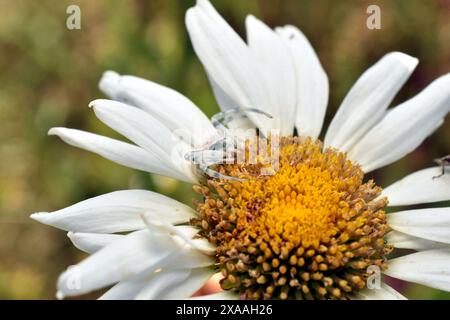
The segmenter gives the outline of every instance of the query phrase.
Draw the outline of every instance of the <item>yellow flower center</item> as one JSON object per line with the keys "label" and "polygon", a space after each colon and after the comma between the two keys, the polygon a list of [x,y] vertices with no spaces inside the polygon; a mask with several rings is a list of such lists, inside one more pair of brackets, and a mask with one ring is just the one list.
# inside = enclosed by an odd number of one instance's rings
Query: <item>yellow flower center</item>
{"label": "yellow flower center", "polygon": [[347,159],[345,154],[332,149],[323,149],[321,142],[295,137],[282,137],[280,143],[279,168],[273,175],[260,176],[262,165],[245,163],[241,164],[220,164],[216,169],[223,174],[246,179],[242,181],[207,179],[204,185],[196,188],[203,196],[202,201],[196,204],[200,217],[192,222],[203,230],[201,234],[217,246],[216,259],[224,277],[221,284],[224,289],[235,290],[246,298],[252,299],[267,298],[295,298],[300,299],[347,298],[356,291],[365,287],[365,282],[370,275],[367,271],[368,266],[375,265],[382,269],[386,268],[384,256],[392,249],[384,243],[383,236],[389,231],[384,210],[387,199],[376,199],[382,190],[371,181],[364,183],[362,169]]}

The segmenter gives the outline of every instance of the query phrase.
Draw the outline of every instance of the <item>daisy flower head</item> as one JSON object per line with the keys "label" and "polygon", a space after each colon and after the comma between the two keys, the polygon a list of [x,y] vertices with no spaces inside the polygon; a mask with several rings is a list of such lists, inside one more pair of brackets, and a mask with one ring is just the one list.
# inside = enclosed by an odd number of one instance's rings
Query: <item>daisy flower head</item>
{"label": "daisy flower head", "polygon": [[[405,299],[402,295],[375,276],[381,274],[450,292],[450,208],[429,208],[386,213],[386,207],[422,204],[450,200],[450,174],[440,176],[441,168],[436,166],[416,172],[383,189],[372,180],[365,179],[365,174],[394,162],[414,150],[441,125],[450,109],[450,74],[439,77],[413,98],[388,109],[395,96],[417,65],[417,59],[400,52],[388,53],[361,75],[346,96],[326,131],[323,141],[319,140],[328,101],[328,78],[307,38],[294,26],[270,28],[252,15],[246,18],[247,43],[234,31],[207,0],[200,0],[186,12],[186,25],[195,51],[202,63],[222,112],[210,120],[186,97],[168,88],[143,79],[107,71],[100,82],[100,89],[113,100],[95,100],[89,105],[101,121],[130,140],[133,144],[74,129],[53,128],[49,131],[71,145],[91,151],[122,165],[192,183],[201,196],[194,208],[148,190],[124,190],[92,198],[54,212],[32,214],[35,220],[67,231],[74,246],[92,255],[62,274],[58,281],[58,297],[74,296],[111,286],[101,299],[182,299],[190,297],[216,273],[221,272],[221,292],[200,298],[238,299]],[[257,143],[261,151],[261,138],[265,138],[270,162],[249,161],[249,149]],[[414,249],[413,253],[389,259],[389,254],[399,248]],[[244,133],[249,130],[256,133],[257,141]],[[242,161],[234,161],[241,150]]]}

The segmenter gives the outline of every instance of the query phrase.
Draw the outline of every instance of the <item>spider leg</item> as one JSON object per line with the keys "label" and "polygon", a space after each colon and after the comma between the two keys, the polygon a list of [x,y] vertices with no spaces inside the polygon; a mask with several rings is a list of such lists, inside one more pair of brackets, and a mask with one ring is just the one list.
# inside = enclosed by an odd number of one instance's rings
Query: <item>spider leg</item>
{"label": "spider leg", "polygon": [[445,165],[446,164],[442,163],[441,168],[442,170],[440,175],[434,176],[433,175],[433,180],[437,178],[439,178],[445,175]]}
{"label": "spider leg", "polygon": [[208,167],[215,164],[228,163],[234,163],[235,159],[235,150],[226,153],[223,149],[217,150],[204,149],[202,150],[194,150],[189,152],[185,154],[185,158],[192,163],[198,165],[198,169],[207,175],[213,178],[218,179],[230,180],[241,181],[245,181],[248,179],[242,179],[222,174]]}
{"label": "spider leg", "polygon": [[440,175],[434,176],[432,178],[433,180],[437,178],[439,178],[445,174],[445,161],[444,161],[441,159],[435,159],[434,162],[435,162],[439,165],[441,166],[441,170],[442,170]]}
{"label": "spider leg", "polygon": [[440,174],[436,176],[433,176],[432,178],[433,180],[441,177],[445,174],[445,173],[444,169],[443,172]]}
{"label": "spider leg", "polygon": [[207,175],[211,177],[216,179],[231,180],[242,182],[249,180],[226,175],[222,174],[217,171],[210,168],[206,165],[201,165],[200,164],[199,169]]}
{"label": "spider leg", "polygon": [[[211,121],[214,127],[219,130],[226,130],[226,126],[231,122],[236,119],[243,118],[247,118],[247,115],[243,112],[252,112],[263,115],[271,119],[274,117],[266,112],[262,110],[255,108],[233,108],[216,114],[212,116]],[[232,114],[238,114],[237,115]]]}

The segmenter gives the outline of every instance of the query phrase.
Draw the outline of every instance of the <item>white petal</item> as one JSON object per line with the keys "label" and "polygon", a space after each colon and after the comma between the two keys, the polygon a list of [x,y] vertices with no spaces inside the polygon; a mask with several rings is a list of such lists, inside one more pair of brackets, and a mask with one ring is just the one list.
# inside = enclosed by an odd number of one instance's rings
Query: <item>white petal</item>
{"label": "white petal", "polygon": [[103,300],[158,299],[170,300],[175,299],[185,299],[189,297],[203,286],[212,274],[211,268],[196,268],[194,269],[180,269],[176,270],[170,269],[157,270],[153,272],[145,271],[132,277],[132,278],[122,281],[115,285],[98,299]]}
{"label": "white petal", "polygon": [[[217,102],[221,110],[224,111],[239,107],[239,103],[233,100],[222,88],[214,79],[207,74],[208,79],[210,83]],[[247,118],[241,117],[237,117],[234,119],[229,123],[228,122],[228,127],[233,129],[242,128],[242,129],[255,128],[255,125]]]}
{"label": "white petal", "polygon": [[259,65],[259,69],[263,71],[277,107],[271,115],[280,120],[280,134],[285,135],[293,135],[297,104],[297,82],[292,53],[279,35],[262,22],[253,16],[249,15],[246,19],[247,40],[253,59]]}
{"label": "white petal", "polygon": [[130,300],[134,299],[137,294],[146,286],[148,279],[153,272],[148,272],[144,271],[142,273],[132,277],[129,279],[121,281],[113,286],[102,295],[98,300]]}
{"label": "white petal", "polygon": [[187,222],[190,218],[195,217],[195,212],[187,206],[174,200],[154,192],[143,190],[124,190],[110,193],[89,199],[78,203],[69,207],[50,213],[35,213],[30,217],[40,222],[54,227],[68,231],[95,233],[109,233],[131,231],[145,228],[145,225],[141,219],[140,214],[146,211],[151,211],[158,214],[158,219],[164,220],[174,224]]}
{"label": "white petal", "polygon": [[191,149],[186,143],[180,140],[176,134],[172,132],[159,121],[147,113],[139,109],[116,101],[100,99],[91,102],[90,105],[94,110],[97,117],[103,122],[149,152],[162,162],[168,163],[175,173],[179,173],[185,182],[197,182],[192,169],[192,165],[184,159],[184,155]]}
{"label": "white petal", "polygon": [[295,125],[300,136],[309,136],[313,138],[317,138],[321,131],[328,101],[329,91],[329,87],[328,78],[313,48],[308,40],[300,30],[293,26],[287,26],[276,28],[276,30],[284,40],[291,52],[294,64],[294,69],[296,73],[297,87],[295,90],[297,94],[297,111]]}
{"label": "white petal", "polygon": [[151,300],[162,299],[161,295],[168,291],[173,290],[176,286],[180,284],[187,279],[190,273],[190,269],[184,269],[180,270],[163,270],[159,272],[153,274],[151,279],[147,283],[143,289],[136,295],[135,300]]}
{"label": "white petal", "polygon": [[450,244],[450,208],[434,208],[430,209],[420,209],[398,212],[392,213],[388,215],[388,224],[392,229],[414,236],[434,241],[446,243]]}
{"label": "white petal", "polygon": [[383,190],[382,195],[388,197],[389,202],[389,206],[411,205],[425,203],[444,201],[450,200],[450,174],[445,174],[439,177],[436,177],[442,174],[442,167],[432,167],[415,172],[396,182]]}
{"label": "white petal", "polygon": [[367,289],[367,288],[361,291],[356,294],[356,298],[359,300],[406,300],[406,297],[405,297],[401,294],[391,287],[384,283],[382,283],[380,289]]}
{"label": "white petal", "polygon": [[99,135],[75,129],[61,128],[53,128],[49,130],[49,135],[57,135],[64,141],[70,145],[90,151],[100,155],[105,158],[120,164],[131,168],[159,174],[179,179],[180,175],[175,172],[167,163],[161,161],[152,154],[137,146]]}
{"label": "white petal", "polygon": [[169,269],[184,269],[205,268],[209,268],[215,264],[215,260],[209,255],[203,253],[198,250],[193,248],[182,241],[178,238],[172,237],[178,247],[182,248],[174,253],[167,259],[165,263],[165,267]]}
{"label": "white petal", "polygon": [[341,151],[349,151],[361,137],[369,131],[385,114],[386,110],[393,99],[418,64],[418,60],[408,55],[398,52],[393,52],[386,55],[373,66],[362,74],[343,101],[331,123],[327,132],[324,143],[327,148],[329,146],[337,148]]}
{"label": "white petal", "polygon": [[397,258],[388,261],[388,268],[384,273],[392,277],[407,281],[413,282],[441,290],[450,291],[450,248],[438,249],[418,252]]}
{"label": "white petal", "polygon": [[61,298],[65,296],[80,295],[129,278],[146,270],[155,270],[158,268],[164,267],[166,259],[175,251],[180,250],[168,236],[160,233],[155,233],[151,234],[146,230],[141,230],[130,234],[102,249],[84,260],[76,266],[68,268],[58,279],[58,297]]}
{"label": "white petal", "polygon": [[227,291],[222,291],[217,293],[190,298],[190,300],[239,300],[239,295],[233,292]]}
{"label": "white petal", "polygon": [[189,276],[183,283],[181,283],[171,290],[167,290],[161,294],[161,299],[171,300],[176,299],[176,300],[189,298],[197,291],[205,285],[207,281],[214,273],[211,268],[199,268],[195,269],[191,269]]}
{"label": "white petal", "polygon": [[397,231],[393,230],[388,233],[385,238],[388,244],[392,244],[395,248],[412,249],[418,251],[428,250],[433,249],[442,248],[448,246],[448,244],[438,242],[424,239],[416,237]]}
{"label": "white petal", "polygon": [[88,253],[91,254],[120,239],[124,237],[123,235],[113,234],[86,233],[78,232],[68,232],[68,236],[76,248]]}
{"label": "white petal", "polygon": [[210,243],[205,239],[192,239],[198,233],[198,229],[191,226],[180,226],[176,227],[166,220],[160,219],[156,213],[151,211],[148,211],[142,214],[142,218],[148,227],[152,230],[157,230],[171,235],[179,238],[188,245],[194,249],[199,251],[207,255],[214,255],[215,253],[216,247]]}
{"label": "white petal", "polygon": [[[239,107],[239,103],[235,102],[222,88],[218,83],[216,83],[214,79],[207,74],[210,83],[217,101],[221,110],[224,111]],[[241,116],[239,117],[235,117],[227,123],[228,128],[233,129],[240,129],[245,130],[250,129],[254,129],[256,128],[255,124],[247,117]]]}
{"label": "white petal", "polygon": [[188,142],[195,146],[199,146],[216,135],[216,131],[209,120],[202,111],[193,104],[188,98],[173,90],[144,79],[132,76],[122,76],[112,71],[108,71],[104,73],[99,85],[102,90],[113,99],[138,107],[147,112],[156,118],[172,131],[184,130],[189,133]]}
{"label": "white petal", "polygon": [[415,97],[390,110],[383,119],[364,136],[349,152],[349,158],[358,163],[362,166],[364,171],[368,172],[389,164],[401,158],[419,146],[423,140],[438,128],[442,123],[443,119],[450,109],[450,73],[434,81],[420,93]]}
{"label": "white petal", "polygon": [[[231,100],[238,104],[233,107],[246,108],[258,108],[271,114],[277,109],[263,74],[257,67],[250,54],[250,50],[245,43],[217,12],[207,0],[198,0],[196,6],[188,10],[186,14],[186,25],[195,51],[204,66],[209,77],[216,85],[220,84],[220,90]],[[248,113],[249,118],[265,133],[279,123],[277,123],[254,113]]]}
{"label": "white petal", "polygon": [[170,270],[166,269],[153,274],[151,279],[141,291],[136,295],[135,299],[140,300],[152,300],[156,299],[161,300],[167,300],[184,299],[188,298],[205,284],[208,278],[212,276],[212,271],[206,267],[202,269],[192,269]]}
{"label": "white petal", "polygon": [[171,269],[196,268],[208,267],[214,264],[214,260],[211,256],[215,254],[215,247],[205,239],[191,239],[198,233],[198,229],[190,226],[174,226],[167,222],[161,220],[152,212],[149,211],[140,215],[151,233],[161,233],[169,235],[182,250],[179,250],[169,258],[166,263],[166,267]]}

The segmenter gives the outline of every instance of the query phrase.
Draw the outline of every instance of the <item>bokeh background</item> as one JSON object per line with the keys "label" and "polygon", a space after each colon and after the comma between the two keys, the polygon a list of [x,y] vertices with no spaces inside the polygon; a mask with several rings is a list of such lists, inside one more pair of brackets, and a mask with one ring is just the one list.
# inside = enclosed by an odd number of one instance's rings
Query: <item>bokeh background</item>
{"label": "bokeh background", "polygon": [[[189,185],[125,168],[94,155],[66,145],[57,138],[47,136],[48,129],[54,126],[66,126],[113,136],[118,136],[99,122],[87,107],[89,101],[103,96],[96,86],[104,70],[112,69],[124,74],[138,75],[176,89],[191,99],[210,116],[218,110],[202,68],[191,47],[184,24],[184,13],[195,1],[157,0],[106,1],[28,0],[0,0],[0,299],[54,299],[57,275],[68,266],[82,259],[84,255],[72,247],[65,233],[29,220],[29,214],[38,211],[52,211],[100,194],[127,188],[144,188],[154,190],[188,203],[194,196]],[[214,4],[240,34],[245,36],[244,21],[246,14],[253,13],[271,26],[293,24],[301,28],[316,49],[330,80],[330,101],[326,119],[327,125],[352,84],[363,71],[388,51],[398,50],[420,58],[421,63],[397,98],[395,103],[411,97],[438,76],[450,71],[450,0],[371,1],[299,0],[261,0],[229,1],[213,0]],[[432,159],[450,153],[450,118],[446,123],[413,154],[372,174],[381,185],[386,185],[414,170],[432,165]],[[449,299],[450,295],[420,286],[395,283],[409,297],[417,299]],[[382,30],[366,29],[366,8],[370,3],[381,6]],[[66,25],[66,9],[71,3],[81,7],[81,30],[67,30]],[[94,293],[83,298],[94,298]]]}

